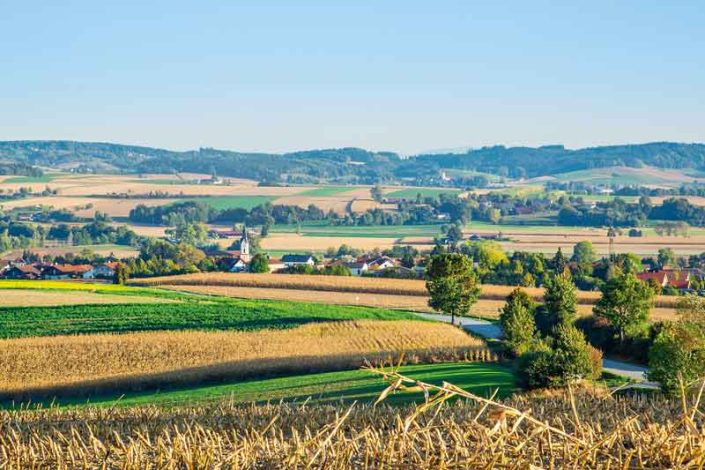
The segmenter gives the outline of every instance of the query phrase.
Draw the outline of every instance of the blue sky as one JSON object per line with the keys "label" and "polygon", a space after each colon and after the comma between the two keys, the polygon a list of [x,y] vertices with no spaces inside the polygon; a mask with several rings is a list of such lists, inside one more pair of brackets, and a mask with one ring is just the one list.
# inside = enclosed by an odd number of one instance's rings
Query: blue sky
{"label": "blue sky", "polygon": [[228,149],[272,151],[350,146],[410,153],[424,150],[497,144],[528,145],[562,143],[570,147],[663,140],[705,142],[705,5],[700,1],[385,1],[270,1],[182,0],[64,1],[0,0],[0,140],[33,139],[65,139],[118,142],[181,149],[209,146]]}

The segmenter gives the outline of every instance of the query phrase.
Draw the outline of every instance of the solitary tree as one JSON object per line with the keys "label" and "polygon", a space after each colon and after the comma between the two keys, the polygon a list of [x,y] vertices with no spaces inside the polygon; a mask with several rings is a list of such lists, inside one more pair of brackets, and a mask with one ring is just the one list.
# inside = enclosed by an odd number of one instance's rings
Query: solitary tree
{"label": "solitary tree", "polygon": [[665,267],[665,266],[674,264],[676,257],[674,251],[670,248],[659,248],[657,258],[658,263],[661,268]]}
{"label": "solitary tree", "polygon": [[250,262],[249,267],[249,271],[253,273],[269,273],[269,260],[265,255],[261,253],[256,253],[253,257]]}
{"label": "solitary tree", "polygon": [[382,202],[384,197],[383,198],[383,193],[382,188],[378,185],[376,185],[370,189],[370,193],[373,200],[377,202]]}
{"label": "solitary tree", "polygon": [[609,279],[602,288],[602,296],[595,305],[593,311],[597,316],[601,316],[607,319],[613,327],[617,328],[619,332],[620,342],[624,342],[626,330],[646,320],[653,304],[654,292],[649,285],[637,279],[635,275],[629,273]]}
{"label": "solitary tree", "polygon": [[515,353],[515,354],[520,355],[528,349],[536,335],[536,327],[534,317],[535,303],[531,297],[522,289],[517,288],[507,297],[507,301],[500,313],[500,321],[506,342]]}
{"label": "solitary tree", "polygon": [[113,283],[121,285],[125,284],[128,279],[129,275],[128,276],[128,271],[125,265],[121,263],[118,263],[115,268],[114,272]]}
{"label": "solitary tree", "polygon": [[439,312],[451,315],[451,322],[455,324],[455,316],[468,313],[472,305],[476,302],[480,292],[478,279],[472,268],[472,262],[468,257],[457,253],[450,253],[437,255],[432,257],[427,268],[427,278],[426,287],[429,293],[429,306]]}

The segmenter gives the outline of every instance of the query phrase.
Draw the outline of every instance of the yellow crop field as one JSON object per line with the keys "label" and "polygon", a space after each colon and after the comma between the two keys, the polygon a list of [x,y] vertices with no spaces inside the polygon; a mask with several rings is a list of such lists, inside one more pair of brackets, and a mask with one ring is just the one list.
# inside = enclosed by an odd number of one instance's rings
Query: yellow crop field
{"label": "yellow crop field", "polygon": [[95,293],[88,291],[63,291],[59,290],[21,289],[4,289],[0,288],[0,307],[9,307],[48,306],[91,304],[110,304],[151,303],[171,302],[171,300],[145,296],[116,295]]}
{"label": "yellow crop field", "polygon": [[423,321],[345,321],[307,324],[290,330],[265,330],[254,332],[152,332],[27,338],[0,340],[0,397],[17,397],[60,394],[64,391],[135,390],[149,385],[170,384],[192,384],[214,379],[235,379],[274,373],[290,373],[357,368],[362,365],[365,358],[372,359],[398,355],[402,351],[422,361],[452,357],[456,359],[465,355],[491,357],[483,342],[450,325]]}
{"label": "yellow crop field", "polygon": [[215,273],[200,273],[172,276],[158,277],[132,280],[131,283],[135,285],[151,286],[168,285],[196,285],[219,286],[258,287],[313,290],[343,292],[358,292],[388,294],[427,296],[424,282],[419,280],[381,279],[365,277],[316,276],[279,274]]}

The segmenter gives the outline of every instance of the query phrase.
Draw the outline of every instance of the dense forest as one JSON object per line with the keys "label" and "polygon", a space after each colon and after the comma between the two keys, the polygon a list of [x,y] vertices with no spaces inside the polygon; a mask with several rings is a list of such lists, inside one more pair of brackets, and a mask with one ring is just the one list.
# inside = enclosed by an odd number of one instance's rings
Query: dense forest
{"label": "dense forest", "polygon": [[0,165],[34,165],[53,168],[70,168],[79,172],[156,173],[189,172],[216,174],[220,176],[249,178],[270,184],[333,182],[367,184],[402,181],[413,184],[442,184],[440,169],[455,169],[475,171],[510,177],[531,177],[551,175],[572,171],[618,166],[641,167],[646,165],[662,168],[685,168],[705,171],[705,144],[657,143],[595,147],[573,150],[557,145],[534,148],[497,146],[471,150],[461,154],[441,154],[421,155],[405,158],[391,152],[373,152],[356,148],[313,150],[280,154],[236,152],[209,148],[180,152],[154,148],[114,144],[61,141],[0,141]]}

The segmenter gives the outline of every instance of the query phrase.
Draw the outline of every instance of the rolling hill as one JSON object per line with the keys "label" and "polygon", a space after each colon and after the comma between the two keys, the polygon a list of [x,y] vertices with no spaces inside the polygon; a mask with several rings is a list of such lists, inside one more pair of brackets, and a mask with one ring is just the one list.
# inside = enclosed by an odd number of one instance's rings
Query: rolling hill
{"label": "rolling hill", "polygon": [[427,154],[403,158],[392,152],[374,152],[356,148],[312,150],[280,154],[262,153],[248,153],[208,148],[180,152],[156,148],[104,143],[61,141],[2,141],[0,145],[0,166],[14,165],[26,169],[26,165],[85,172],[150,173],[191,172],[196,173],[216,173],[221,176],[256,179],[267,184],[305,184],[327,182],[354,184],[390,183],[404,181],[430,185],[435,184],[442,185],[441,172],[446,170],[455,176],[488,174],[512,177],[540,177],[612,167],[676,169],[694,171],[705,171],[705,144],[692,144],[661,142],[644,144],[595,147],[572,150],[559,145],[536,147],[512,147],[496,146],[470,150],[464,153]]}

